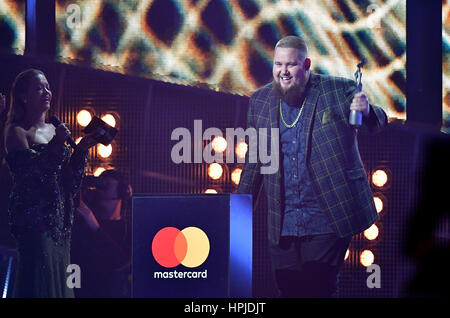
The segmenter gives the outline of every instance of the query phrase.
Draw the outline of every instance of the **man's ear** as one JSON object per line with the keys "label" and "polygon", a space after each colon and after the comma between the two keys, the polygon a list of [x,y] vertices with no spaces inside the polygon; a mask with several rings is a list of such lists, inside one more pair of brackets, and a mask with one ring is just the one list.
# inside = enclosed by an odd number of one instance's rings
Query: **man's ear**
{"label": "man's ear", "polygon": [[311,66],[311,59],[309,58],[305,58],[304,65],[305,70],[309,70]]}

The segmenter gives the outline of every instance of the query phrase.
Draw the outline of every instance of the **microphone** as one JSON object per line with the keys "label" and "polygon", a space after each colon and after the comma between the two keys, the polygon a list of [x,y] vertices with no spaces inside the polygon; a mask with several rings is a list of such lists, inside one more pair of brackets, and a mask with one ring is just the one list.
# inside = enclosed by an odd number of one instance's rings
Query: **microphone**
{"label": "microphone", "polygon": [[[55,128],[61,125],[61,120],[56,116],[54,115],[50,117],[50,121],[51,123]],[[71,136],[68,136],[67,140],[66,140],[74,150],[77,146],[75,142],[72,138]]]}
{"label": "microphone", "polygon": [[[349,117],[349,121],[350,125],[356,128],[360,127],[362,124],[362,114],[360,111],[352,110],[351,109]],[[354,75],[355,75],[355,77],[358,89],[361,93],[362,89],[362,82],[361,84],[362,73],[361,69],[367,61],[364,57],[357,65],[357,70]]]}

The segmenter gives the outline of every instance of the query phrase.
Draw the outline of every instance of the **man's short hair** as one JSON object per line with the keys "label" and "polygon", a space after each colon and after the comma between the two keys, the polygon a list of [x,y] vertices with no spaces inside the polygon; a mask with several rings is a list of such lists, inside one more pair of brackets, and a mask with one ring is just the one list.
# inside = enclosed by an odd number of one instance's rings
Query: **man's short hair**
{"label": "man's short hair", "polygon": [[308,49],[307,44],[304,39],[298,36],[294,36],[290,35],[292,36],[287,36],[283,38],[278,41],[275,47],[275,50],[277,47],[284,48],[294,48],[299,50],[307,55],[308,51]]}

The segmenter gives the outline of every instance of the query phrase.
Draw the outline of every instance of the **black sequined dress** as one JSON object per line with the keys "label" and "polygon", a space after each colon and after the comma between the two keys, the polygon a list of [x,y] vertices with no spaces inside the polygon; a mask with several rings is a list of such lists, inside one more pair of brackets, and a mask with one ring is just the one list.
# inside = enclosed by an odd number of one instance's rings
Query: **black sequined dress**
{"label": "black sequined dress", "polygon": [[68,146],[56,143],[54,139],[47,144],[36,144],[27,149],[19,150],[9,153],[6,158],[13,178],[13,186],[9,210],[11,230],[18,243],[19,260],[14,293],[14,297],[74,297],[73,289],[68,288],[66,282],[67,278],[72,272],[67,273],[67,267],[70,263],[70,242],[74,211],[73,197],[78,193],[88,158],[88,152],[76,150],[72,153]]}

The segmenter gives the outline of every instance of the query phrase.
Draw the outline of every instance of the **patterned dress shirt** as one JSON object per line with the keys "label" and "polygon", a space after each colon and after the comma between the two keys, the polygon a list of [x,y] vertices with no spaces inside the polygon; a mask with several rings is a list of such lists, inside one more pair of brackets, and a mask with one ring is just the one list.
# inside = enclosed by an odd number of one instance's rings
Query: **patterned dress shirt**
{"label": "patterned dress shirt", "polygon": [[[319,205],[311,183],[309,172],[307,168],[305,154],[305,147],[306,143],[304,129],[304,115],[302,114],[296,125],[291,128],[287,128],[280,119],[280,136],[282,164],[285,194],[284,216],[281,236],[300,236],[334,233],[329,223]],[[289,125],[293,123],[299,114],[300,108],[296,107],[292,107],[283,101],[282,104],[282,111],[285,122]]]}

